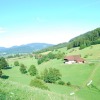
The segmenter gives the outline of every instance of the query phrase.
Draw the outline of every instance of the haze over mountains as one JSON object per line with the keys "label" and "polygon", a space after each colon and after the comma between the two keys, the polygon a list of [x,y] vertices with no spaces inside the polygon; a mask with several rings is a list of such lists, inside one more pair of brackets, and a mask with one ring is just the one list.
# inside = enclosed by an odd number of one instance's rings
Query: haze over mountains
{"label": "haze over mountains", "polygon": [[16,53],[14,54],[19,53],[31,53],[31,52],[40,50],[48,47],[53,46],[53,44],[41,43],[32,43],[23,45],[17,46],[15,46],[7,48],[3,47],[0,47],[0,53],[4,53],[5,55],[5,53],[10,54],[11,53],[12,54]]}

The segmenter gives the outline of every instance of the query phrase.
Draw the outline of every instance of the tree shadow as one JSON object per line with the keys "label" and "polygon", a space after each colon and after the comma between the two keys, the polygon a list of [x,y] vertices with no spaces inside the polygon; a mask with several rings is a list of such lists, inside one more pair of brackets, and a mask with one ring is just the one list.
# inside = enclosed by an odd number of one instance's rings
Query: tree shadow
{"label": "tree shadow", "polygon": [[100,89],[95,86],[96,85],[90,84],[92,85],[92,89],[93,87],[96,91],[100,92]]}
{"label": "tree shadow", "polygon": [[9,66],[4,68],[6,70],[11,69],[13,68]]}
{"label": "tree shadow", "polygon": [[100,92],[100,89],[94,85],[92,84],[91,83],[90,87],[87,87],[93,91],[98,92]]}
{"label": "tree shadow", "polygon": [[8,79],[10,77],[6,75],[2,75],[1,78],[4,79]]}

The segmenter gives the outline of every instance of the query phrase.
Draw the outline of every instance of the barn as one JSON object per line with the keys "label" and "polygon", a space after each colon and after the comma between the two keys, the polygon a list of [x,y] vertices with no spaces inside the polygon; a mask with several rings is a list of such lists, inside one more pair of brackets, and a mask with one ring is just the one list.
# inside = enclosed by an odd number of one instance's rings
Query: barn
{"label": "barn", "polygon": [[81,55],[71,55],[69,56],[65,56],[64,61],[64,63],[68,64],[79,63],[84,63],[85,61],[82,57],[81,59]]}

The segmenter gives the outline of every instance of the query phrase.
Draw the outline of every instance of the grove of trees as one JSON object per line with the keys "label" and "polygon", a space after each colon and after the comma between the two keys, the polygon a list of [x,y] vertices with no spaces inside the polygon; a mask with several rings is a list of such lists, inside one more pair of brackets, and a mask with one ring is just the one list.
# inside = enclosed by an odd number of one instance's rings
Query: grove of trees
{"label": "grove of trees", "polygon": [[42,56],[38,58],[37,56],[37,60],[38,59],[37,63],[40,64],[44,62],[48,61],[52,59],[56,59],[54,58],[59,59],[60,59],[64,57],[65,53],[58,51],[60,52],[58,52],[55,54],[51,52],[45,55],[40,55]]}
{"label": "grove of trees", "polygon": [[41,75],[42,79],[47,83],[54,83],[58,80],[61,79],[61,75],[58,69],[54,68],[50,68],[48,69],[44,69],[44,70]]}

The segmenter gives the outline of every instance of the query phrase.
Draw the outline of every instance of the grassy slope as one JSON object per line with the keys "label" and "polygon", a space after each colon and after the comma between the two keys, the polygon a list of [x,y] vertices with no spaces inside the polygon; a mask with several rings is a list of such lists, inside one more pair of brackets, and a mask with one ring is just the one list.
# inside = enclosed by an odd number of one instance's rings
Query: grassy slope
{"label": "grassy slope", "polygon": [[55,93],[49,91],[43,90],[33,87],[31,87],[24,85],[9,81],[4,81],[0,80],[0,100],[73,100],[73,97],[70,97],[66,95],[63,95]]}
{"label": "grassy slope", "polygon": [[[75,98],[77,97],[87,100],[94,100],[94,99],[98,100],[99,97],[100,99],[100,91],[99,93],[100,85],[100,78],[97,76],[100,76],[99,69],[100,71],[100,62],[95,62],[95,64],[94,66],[90,66],[88,63],[84,64],[80,64],[66,65],[62,62],[64,61],[60,59],[60,60],[55,59],[48,62],[44,62],[43,64],[39,65],[37,65],[37,60],[36,60],[33,58],[32,58],[26,57],[28,58],[24,58],[18,59],[20,58],[12,59],[8,59],[9,64],[12,65],[15,60],[17,60],[21,63],[23,63],[27,66],[27,70],[31,64],[35,64],[39,71],[40,72],[45,68],[53,67],[59,69],[62,75],[62,80],[66,82],[70,81],[72,85],[77,86],[79,86],[81,89],[77,91],[76,90],[76,88],[74,87],[61,86],[56,84],[47,84],[49,87],[51,91],[58,93],[69,95],[70,93],[70,92],[76,91],[75,93]],[[77,49],[79,48],[73,48],[75,49],[66,50],[66,48],[62,48],[55,52],[59,52],[58,51],[64,52],[68,55],[75,54],[81,54],[83,58],[86,55],[88,55],[87,60],[90,59],[99,59],[100,55],[100,43],[99,45],[95,45],[91,47],[88,47],[82,50]],[[9,80],[15,81],[18,82],[29,85],[31,79],[34,78],[29,75],[22,75],[19,70],[19,67],[14,67],[11,69],[7,70],[3,70],[3,72],[4,74],[9,76]],[[86,85],[91,79],[93,80],[93,85],[96,87],[87,88]]]}
{"label": "grassy slope", "polygon": [[64,48],[59,49],[59,51],[67,53],[65,54],[67,55],[75,55],[73,54],[77,55],[75,54],[81,54],[82,57],[86,56],[87,54],[88,56],[87,60],[88,59],[100,59],[100,44],[96,44],[98,45],[93,45],[81,50],[80,51],[78,47],[76,48],[74,48],[67,50],[66,46],[65,48]]}

